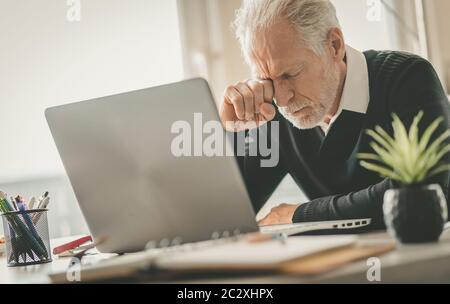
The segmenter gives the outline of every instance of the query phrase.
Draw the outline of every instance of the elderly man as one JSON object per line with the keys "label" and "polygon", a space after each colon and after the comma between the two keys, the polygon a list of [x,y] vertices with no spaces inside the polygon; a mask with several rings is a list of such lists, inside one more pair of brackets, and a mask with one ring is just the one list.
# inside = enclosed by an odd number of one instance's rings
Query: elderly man
{"label": "elderly man", "polygon": [[[373,218],[372,228],[384,228],[382,205],[385,191],[394,186],[391,180],[384,180],[377,175],[360,167],[356,154],[371,152],[370,140],[365,131],[379,125],[392,134],[391,114],[396,113],[408,127],[420,109],[426,113],[420,126],[422,130],[440,115],[446,119],[437,132],[441,133],[449,128],[449,107],[447,97],[431,64],[420,57],[406,53],[386,51],[369,51],[362,53],[346,45],[333,5],[327,0],[247,0],[237,13],[236,28],[245,59],[252,69],[255,79],[240,82],[227,88],[221,110],[221,119],[224,124],[234,126],[230,131],[247,133],[258,125],[267,124],[267,131],[275,121],[279,124],[279,135],[269,140],[278,142],[280,149],[280,161],[274,168],[264,168],[260,166],[260,157],[246,156],[237,158],[255,209],[260,209],[274,191],[286,174],[290,174],[311,201],[304,204],[283,204],[273,209],[267,217],[260,221],[260,225],[281,224],[296,222]],[[431,182],[440,184],[448,198],[449,174],[442,174]],[[269,136],[272,132],[261,132],[258,136]]]}

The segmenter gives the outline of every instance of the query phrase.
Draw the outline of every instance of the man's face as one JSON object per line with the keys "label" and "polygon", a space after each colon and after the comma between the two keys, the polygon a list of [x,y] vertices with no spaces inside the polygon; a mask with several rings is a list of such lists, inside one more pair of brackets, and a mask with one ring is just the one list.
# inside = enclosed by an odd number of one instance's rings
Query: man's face
{"label": "man's face", "polygon": [[251,57],[255,72],[260,79],[272,79],[274,85],[275,93],[275,100],[281,114],[298,128],[303,129],[310,129],[318,126],[335,107],[339,84],[339,68],[332,58],[331,54],[327,49],[324,55],[320,57],[300,42],[301,35],[292,24],[285,20],[281,20],[269,28],[256,34],[253,50]]}

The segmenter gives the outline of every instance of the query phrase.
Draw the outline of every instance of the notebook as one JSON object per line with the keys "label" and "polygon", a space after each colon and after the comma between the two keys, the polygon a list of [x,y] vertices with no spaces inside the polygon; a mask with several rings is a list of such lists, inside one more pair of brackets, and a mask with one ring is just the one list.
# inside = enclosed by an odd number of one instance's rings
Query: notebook
{"label": "notebook", "polygon": [[[81,266],[81,282],[129,277],[135,274],[150,270],[167,271],[167,272],[208,270],[213,271],[276,271],[283,263],[325,252],[335,249],[350,246],[356,242],[357,236],[321,236],[315,237],[303,236],[301,237],[291,237],[283,241],[277,240],[258,243],[250,243],[243,239],[236,241],[220,241],[216,244],[210,241],[197,244],[164,250],[159,249],[150,251],[123,255],[102,261],[94,265]],[[66,272],[49,274],[53,283],[67,283]]]}
{"label": "notebook", "polygon": [[197,251],[192,251],[181,254],[169,254],[158,258],[157,264],[159,268],[171,270],[198,269],[206,269],[210,268],[219,269],[240,269],[244,270],[259,269],[273,269],[277,267],[282,263],[317,253],[353,244],[356,240],[356,236],[349,236],[327,237],[320,236],[318,237],[293,237],[289,238],[285,241],[272,241],[260,243],[250,243],[243,241],[236,243],[230,243],[207,248]]}

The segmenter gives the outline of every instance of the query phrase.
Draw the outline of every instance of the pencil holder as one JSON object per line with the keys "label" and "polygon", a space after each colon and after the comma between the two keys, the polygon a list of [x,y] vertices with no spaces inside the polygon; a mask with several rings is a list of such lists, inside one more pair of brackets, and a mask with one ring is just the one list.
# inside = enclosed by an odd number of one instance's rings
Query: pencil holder
{"label": "pencil holder", "polygon": [[9,267],[31,265],[52,262],[49,238],[49,234],[47,216],[47,209],[32,210],[9,212],[2,214],[3,223],[5,238],[7,263]]}

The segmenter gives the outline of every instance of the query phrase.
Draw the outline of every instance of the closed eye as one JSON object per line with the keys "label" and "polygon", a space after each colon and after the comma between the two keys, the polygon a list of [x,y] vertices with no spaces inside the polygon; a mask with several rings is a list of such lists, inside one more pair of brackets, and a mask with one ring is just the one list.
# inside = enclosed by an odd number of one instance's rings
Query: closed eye
{"label": "closed eye", "polygon": [[299,76],[300,76],[301,72],[301,71],[297,73],[292,75],[288,74],[281,75],[283,76],[281,77],[283,80],[287,80],[295,78]]}

